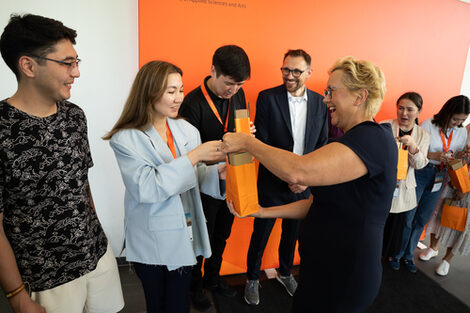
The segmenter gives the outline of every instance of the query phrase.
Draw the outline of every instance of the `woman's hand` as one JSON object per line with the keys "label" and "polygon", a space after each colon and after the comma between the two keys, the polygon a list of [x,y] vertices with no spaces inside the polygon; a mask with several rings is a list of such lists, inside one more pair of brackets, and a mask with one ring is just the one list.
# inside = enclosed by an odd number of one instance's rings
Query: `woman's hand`
{"label": "woman's hand", "polygon": [[437,161],[442,162],[446,164],[447,163],[449,159],[446,153],[442,152],[428,152],[428,158]]}
{"label": "woman's hand", "polygon": [[460,159],[462,159],[469,156],[470,154],[470,145],[466,145],[465,149],[462,151],[457,152],[455,158]]}
{"label": "woman's hand", "polygon": [[221,163],[223,164],[218,165],[218,169],[219,179],[222,180],[226,180],[226,172],[227,164],[225,163]]}
{"label": "woman's hand", "polygon": [[190,151],[187,155],[193,165],[194,165],[201,161],[221,161],[225,160],[225,154],[222,150],[222,145],[223,145],[221,141],[209,141],[200,145],[194,149]]}
{"label": "woman's hand", "polygon": [[251,217],[262,218],[262,211],[263,209],[260,205],[258,210],[258,212],[245,216],[240,216],[233,206],[233,201],[229,200],[226,201],[226,202],[230,212],[231,213],[235,216],[239,218]]}
{"label": "woman's hand", "polygon": [[223,137],[223,146],[222,150],[226,153],[243,151],[245,148],[248,141],[252,138],[250,135],[243,133],[226,133]]}
{"label": "woman's hand", "polygon": [[413,155],[415,154],[420,151],[419,150],[418,146],[414,140],[410,135],[406,135],[401,137],[400,136],[399,141],[409,148],[408,149],[408,151]]}

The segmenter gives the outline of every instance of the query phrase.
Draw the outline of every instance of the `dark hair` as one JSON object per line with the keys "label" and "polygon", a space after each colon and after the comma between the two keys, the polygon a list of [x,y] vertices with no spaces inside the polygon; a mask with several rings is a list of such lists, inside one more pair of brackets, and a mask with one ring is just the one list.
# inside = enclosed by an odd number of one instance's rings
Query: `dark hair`
{"label": "dark hair", "polygon": [[217,77],[221,74],[230,77],[237,82],[245,81],[250,78],[251,69],[249,60],[247,55],[243,49],[237,46],[233,45],[227,45],[218,48],[213,55],[212,64],[215,68]]}
{"label": "dark hair", "polygon": [[[432,123],[436,125],[443,130],[446,135],[449,122],[453,115],[458,114],[464,114],[468,115],[470,112],[470,102],[469,98],[463,95],[458,95],[460,96],[455,96],[449,99],[443,106],[437,114],[433,116]],[[462,127],[463,125],[461,124],[457,127]]]}
{"label": "dark hair", "polygon": [[301,49],[298,49],[294,50],[289,50],[285,53],[283,61],[289,56],[294,57],[303,57],[308,66],[312,65],[311,64],[311,58],[309,54],[303,50]]}
{"label": "dark hair", "polygon": [[[12,14],[9,21],[0,38],[0,51],[5,62],[15,75],[19,82],[20,76],[18,65],[18,61],[22,55],[35,55],[43,57],[54,51],[54,45],[59,41],[63,39],[68,39],[73,44],[75,44],[76,31],[65,26],[59,21],[41,16],[37,15],[27,14],[23,16]],[[44,61],[38,60],[39,63]]]}
{"label": "dark hair", "polygon": [[[422,99],[421,95],[415,92],[406,92],[399,97],[396,103],[397,107],[401,100],[406,99],[412,101],[414,104],[418,109],[418,111],[421,111],[423,103],[423,99]],[[415,121],[416,124],[420,124],[418,122],[418,118],[416,118]]]}
{"label": "dark hair", "polygon": [[150,124],[153,120],[153,112],[154,114],[153,104],[161,99],[166,89],[169,75],[175,73],[182,75],[183,73],[181,69],[175,65],[164,61],[150,61],[141,67],[137,74],[132,86],[128,97],[120,117],[113,127],[102,139],[109,140],[118,131],[124,129],[137,129],[142,130]]}

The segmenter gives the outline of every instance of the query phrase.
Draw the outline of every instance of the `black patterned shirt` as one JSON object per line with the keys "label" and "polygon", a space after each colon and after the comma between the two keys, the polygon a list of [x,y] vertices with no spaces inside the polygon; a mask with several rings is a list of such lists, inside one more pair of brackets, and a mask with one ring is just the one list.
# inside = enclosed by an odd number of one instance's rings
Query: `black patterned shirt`
{"label": "black patterned shirt", "polygon": [[3,223],[4,229],[14,252],[22,279],[29,282],[33,291],[40,291],[52,288],[73,280],[95,269],[99,258],[106,252],[107,240],[91,204],[89,191],[88,170],[93,164],[88,143],[86,118],[83,111],[77,106],[66,101],[57,104],[57,113],[47,117],[41,118],[30,115],[10,105],[5,101],[0,101],[0,213],[4,214]]}

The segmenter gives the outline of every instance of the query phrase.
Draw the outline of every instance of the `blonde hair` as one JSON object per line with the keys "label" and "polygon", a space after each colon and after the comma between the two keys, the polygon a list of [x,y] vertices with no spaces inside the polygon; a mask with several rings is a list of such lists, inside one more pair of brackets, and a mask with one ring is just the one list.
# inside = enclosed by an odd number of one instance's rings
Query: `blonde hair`
{"label": "blonde hair", "polygon": [[370,62],[365,60],[357,60],[351,56],[347,56],[338,60],[329,71],[330,74],[337,70],[342,70],[344,73],[342,80],[343,84],[351,91],[356,91],[361,89],[365,89],[369,92],[365,103],[365,113],[368,118],[374,118],[379,110],[385,94],[386,88],[384,75],[381,69]]}
{"label": "blonde hair", "polygon": [[109,140],[118,131],[124,129],[137,129],[142,130],[152,123],[152,118],[154,113],[153,104],[159,100],[163,95],[167,86],[168,76],[173,73],[177,73],[182,75],[182,70],[173,64],[163,61],[151,61],[142,66],[137,74],[132,86],[128,97],[120,117],[114,126],[102,139]]}

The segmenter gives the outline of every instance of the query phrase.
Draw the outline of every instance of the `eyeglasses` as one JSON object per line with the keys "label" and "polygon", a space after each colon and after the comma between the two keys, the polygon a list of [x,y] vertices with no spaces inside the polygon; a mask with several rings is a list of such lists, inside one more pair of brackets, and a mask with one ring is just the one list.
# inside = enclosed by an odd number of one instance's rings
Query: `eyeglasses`
{"label": "eyeglasses", "polygon": [[58,60],[53,59],[45,57],[35,55],[31,55],[31,57],[33,57],[39,59],[50,61],[66,66],[71,70],[76,67],[78,68],[79,65],[82,60],[77,58],[73,61],[69,62]]}
{"label": "eyeglasses", "polygon": [[292,76],[296,78],[300,77],[305,71],[305,70],[294,69],[290,69],[286,67],[284,67],[280,68],[281,71],[283,76],[288,76],[291,72],[292,74]]}
{"label": "eyeglasses", "polygon": [[325,98],[333,96],[332,95],[333,91],[340,89],[342,89],[345,87],[326,87],[328,88],[324,89],[324,96]]}

